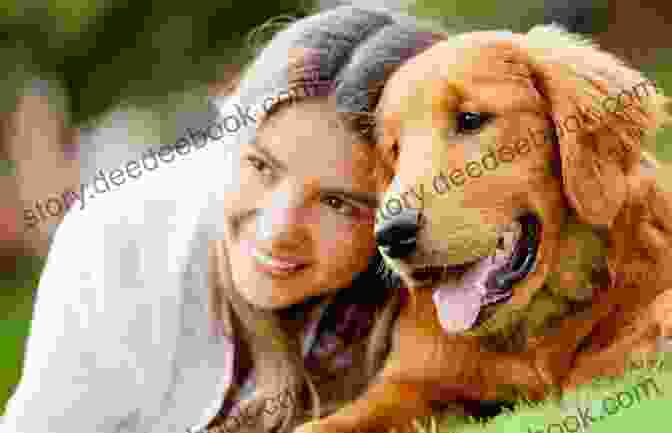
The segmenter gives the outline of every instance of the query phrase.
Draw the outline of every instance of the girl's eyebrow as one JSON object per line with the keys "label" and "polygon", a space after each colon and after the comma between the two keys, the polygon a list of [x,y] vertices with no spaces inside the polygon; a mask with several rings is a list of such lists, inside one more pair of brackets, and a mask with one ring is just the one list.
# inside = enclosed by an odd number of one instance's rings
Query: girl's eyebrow
{"label": "girl's eyebrow", "polygon": [[274,165],[278,168],[282,170],[287,171],[287,165],[275,157],[268,148],[259,142],[256,137],[250,141],[250,145],[255,148],[258,152],[264,155]]}
{"label": "girl's eyebrow", "polygon": [[359,203],[367,207],[373,208],[377,208],[379,205],[379,201],[375,193],[359,192],[351,191],[336,187],[334,188],[324,188],[320,190],[324,194],[328,194],[339,195],[344,197],[351,201]]}

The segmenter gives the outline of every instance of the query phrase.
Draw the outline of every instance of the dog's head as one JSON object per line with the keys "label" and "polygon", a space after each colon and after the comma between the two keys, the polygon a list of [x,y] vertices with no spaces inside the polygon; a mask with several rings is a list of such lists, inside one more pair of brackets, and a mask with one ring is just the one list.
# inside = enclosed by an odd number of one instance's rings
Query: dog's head
{"label": "dog's head", "polygon": [[403,65],[388,81],[380,101],[377,116],[379,149],[383,163],[384,192],[376,223],[376,240],[388,266],[398,273],[411,290],[432,286],[442,325],[447,331],[483,333],[483,329],[495,330],[511,324],[513,310],[523,309],[548,277],[564,224],[570,211],[581,223],[608,230],[627,200],[628,187],[643,158],[643,145],[664,120],[663,98],[654,84],[615,58],[556,26],[540,26],[523,35],[506,32],[479,32],[457,36],[437,44]]}

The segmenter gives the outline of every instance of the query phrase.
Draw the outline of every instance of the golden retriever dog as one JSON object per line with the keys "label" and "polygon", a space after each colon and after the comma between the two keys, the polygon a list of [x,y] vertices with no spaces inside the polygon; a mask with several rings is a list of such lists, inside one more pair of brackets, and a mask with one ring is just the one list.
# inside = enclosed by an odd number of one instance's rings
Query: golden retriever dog
{"label": "golden retriever dog", "polygon": [[669,120],[669,103],[656,86],[610,54],[554,25],[535,27],[526,34],[488,31],[462,34],[438,43],[399,68],[386,84],[378,105],[377,124],[383,194],[376,226],[376,240],[388,266],[403,279],[408,295],[403,299],[390,352],[383,370],[361,398],[322,420],[303,425],[298,432],[365,432],[409,427],[413,418],[431,413],[436,404],[467,400],[510,400],[521,395],[534,400],[549,396],[549,389],[569,390],[598,376],[623,374],[630,355],[638,357],[660,350],[659,343],[672,334],[672,182],[666,180],[663,167],[644,151],[657,130]]}

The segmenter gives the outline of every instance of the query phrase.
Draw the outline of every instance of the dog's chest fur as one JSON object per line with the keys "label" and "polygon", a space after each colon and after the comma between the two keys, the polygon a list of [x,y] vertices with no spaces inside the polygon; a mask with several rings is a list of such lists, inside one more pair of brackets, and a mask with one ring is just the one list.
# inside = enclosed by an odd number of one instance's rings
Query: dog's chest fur
{"label": "dog's chest fur", "polygon": [[587,225],[578,222],[571,214],[563,228],[552,268],[543,285],[535,294],[526,309],[510,318],[510,325],[498,332],[482,337],[482,344],[487,350],[512,352],[525,350],[533,339],[552,332],[560,320],[590,307],[594,290],[607,288],[609,281],[606,262],[607,251],[605,238]]}

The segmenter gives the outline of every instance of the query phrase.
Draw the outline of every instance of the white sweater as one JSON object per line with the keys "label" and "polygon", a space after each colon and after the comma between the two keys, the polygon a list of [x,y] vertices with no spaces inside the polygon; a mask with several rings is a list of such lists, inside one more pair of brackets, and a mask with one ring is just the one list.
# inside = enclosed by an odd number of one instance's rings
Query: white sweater
{"label": "white sweater", "polygon": [[215,415],[231,377],[232,361],[227,341],[210,335],[208,323],[207,241],[219,235],[222,205],[220,194],[230,181],[226,149],[230,136],[184,155],[176,155],[172,163],[161,162],[153,172],[144,171],[137,179],[127,178],[123,184],[87,198],[86,206],[80,212],[77,202],[57,231],[38,289],[33,319],[27,343],[22,378],[7,407],[0,426],[0,433],[172,433],[198,430]]}

